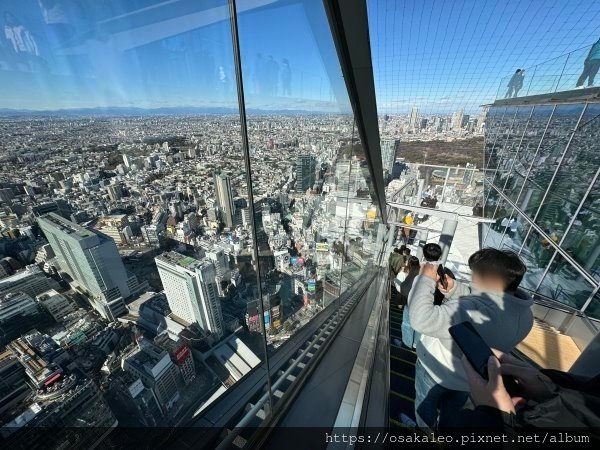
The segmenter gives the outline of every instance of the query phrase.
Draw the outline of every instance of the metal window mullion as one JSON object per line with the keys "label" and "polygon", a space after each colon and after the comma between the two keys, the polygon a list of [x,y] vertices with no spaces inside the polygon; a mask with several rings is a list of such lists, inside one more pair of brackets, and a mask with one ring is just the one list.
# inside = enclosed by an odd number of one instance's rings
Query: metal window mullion
{"label": "metal window mullion", "polygon": [[539,142],[528,169],[525,175],[524,180],[516,200],[518,202],[521,196],[525,186],[529,177],[535,161],[538,155],[550,124],[557,106],[556,104],[555,104],[548,119],[546,126],[542,135]]}
{"label": "metal window mullion", "polygon": [[[494,149],[498,138],[499,133],[496,133],[494,137],[494,141],[490,150],[490,156],[491,154],[491,153]],[[489,164],[490,160],[488,160],[486,164],[484,166],[484,177],[486,173],[489,166]],[[506,106],[503,110],[501,119],[501,125],[503,121],[505,113],[506,113],[507,108]],[[484,157],[485,155],[485,148],[484,150]]]}
{"label": "metal window mullion", "polygon": [[600,289],[600,286],[597,285],[593,290],[591,294],[588,298],[584,304],[580,309],[580,313],[585,314],[587,317],[586,311],[589,306],[594,299]]}
{"label": "metal window mullion", "polygon": [[[504,231],[498,247],[500,249],[501,249],[509,227],[508,226],[504,228]],[[513,218],[515,214],[515,210],[513,209],[509,217],[508,222],[509,223]]]}
{"label": "metal window mullion", "polygon": [[537,292],[541,286],[544,279],[548,272],[550,267],[554,261],[558,252],[556,248],[552,256],[548,262],[541,277],[536,286],[535,290],[536,294]]}
{"label": "metal window mullion", "polygon": [[[512,173],[516,161],[524,138],[525,133],[526,133],[530,123],[531,119],[532,116],[535,109],[535,105],[531,110],[530,115],[528,118],[520,140],[518,145],[517,150],[513,159],[511,166],[507,172]],[[504,191],[508,182],[508,177],[507,177],[502,188],[502,191]]]}
{"label": "metal window mullion", "polygon": [[541,200],[533,220],[535,222],[539,215],[546,199],[552,187],[556,177],[564,161],[566,155],[569,150],[572,141],[577,131],[582,118],[585,113],[587,109],[587,103],[586,103],[570,136],[568,141],[565,146],[565,148],[560,157],[557,166],[547,187]]}
{"label": "metal window mullion", "polygon": [[598,168],[592,180],[585,193],[567,227],[563,235],[558,244],[561,247],[567,235],[571,229],[585,203],[597,180],[600,173],[600,168]]}
{"label": "metal window mullion", "polygon": [[496,175],[501,162],[505,152],[507,144],[511,137],[511,133],[516,122],[516,117],[519,111],[519,107],[517,107],[513,116],[509,131],[507,135],[503,146],[502,147],[502,153],[499,155],[498,162],[495,169],[494,168],[494,173],[492,177],[491,178],[493,183],[493,181]]}
{"label": "metal window mullion", "polygon": [[524,238],[522,243],[517,253],[519,254],[517,255],[521,255],[521,253],[524,247],[525,243],[528,239],[531,233],[532,228],[530,223],[529,226],[527,233]]}
{"label": "metal window mullion", "polygon": [[261,273],[256,226],[256,218],[254,209],[253,184],[251,173],[251,160],[249,150],[248,132],[246,118],[245,100],[243,84],[243,78],[239,40],[236,0],[228,0],[229,8],[231,33],[232,37],[232,48],[233,54],[237,89],[238,105],[240,117],[240,126],[242,141],[242,152],[243,150],[248,196],[249,212],[252,217],[251,226],[251,231],[253,242],[253,256],[255,260],[256,268],[258,299],[260,319],[259,320],[263,337],[263,348],[267,374],[266,373],[269,403],[270,407],[266,414],[271,415],[274,404],[272,396],[271,375],[266,338],[266,332],[264,320],[264,314]]}

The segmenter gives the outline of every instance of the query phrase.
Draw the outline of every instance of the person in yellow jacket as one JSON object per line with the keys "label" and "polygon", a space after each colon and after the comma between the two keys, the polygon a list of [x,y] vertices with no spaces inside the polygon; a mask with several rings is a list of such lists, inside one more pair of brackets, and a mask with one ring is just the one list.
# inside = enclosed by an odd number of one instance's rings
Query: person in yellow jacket
{"label": "person in yellow jacket", "polygon": [[406,214],[407,215],[403,218],[403,222],[405,225],[403,228],[403,234],[405,238],[407,243],[408,243],[408,239],[410,238],[410,232],[411,230],[409,226],[414,224],[414,220],[412,212],[410,212]]}

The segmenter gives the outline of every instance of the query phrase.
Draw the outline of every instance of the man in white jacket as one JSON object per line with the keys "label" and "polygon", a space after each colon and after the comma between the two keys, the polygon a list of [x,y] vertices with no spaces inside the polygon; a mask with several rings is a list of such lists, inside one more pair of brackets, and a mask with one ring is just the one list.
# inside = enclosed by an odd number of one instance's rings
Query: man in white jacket
{"label": "man in white jacket", "polygon": [[[474,253],[468,260],[472,273],[472,282],[470,286],[447,277],[447,291],[438,285],[437,265],[425,264],[416,280],[409,296],[410,312],[410,322],[413,329],[422,335],[417,347],[417,361],[415,379],[416,398],[415,411],[418,425],[434,429],[437,422],[439,408],[441,414],[450,413],[461,408],[468,398],[469,387],[461,360],[462,353],[452,339],[448,331],[450,326],[469,320],[489,346],[508,353],[526,337],[533,325],[532,298],[517,289],[526,270],[518,255],[513,252],[487,248]],[[447,301],[438,306],[434,305],[433,298],[436,286],[446,295]]]}

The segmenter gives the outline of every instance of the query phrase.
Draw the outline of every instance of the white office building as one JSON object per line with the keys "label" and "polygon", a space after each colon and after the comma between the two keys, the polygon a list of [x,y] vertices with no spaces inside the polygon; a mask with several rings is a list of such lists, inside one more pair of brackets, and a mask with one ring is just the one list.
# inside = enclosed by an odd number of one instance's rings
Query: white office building
{"label": "white office building", "polygon": [[222,312],[218,294],[218,289],[215,281],[216,275],[215,265],[209,261],[200,261],[172,251],[163,254],[155,258],[158,270],[169,305],[173,314],[191,324],[196,323],[204,330],[210,332],[219,340],[223,335],[223,323]]}

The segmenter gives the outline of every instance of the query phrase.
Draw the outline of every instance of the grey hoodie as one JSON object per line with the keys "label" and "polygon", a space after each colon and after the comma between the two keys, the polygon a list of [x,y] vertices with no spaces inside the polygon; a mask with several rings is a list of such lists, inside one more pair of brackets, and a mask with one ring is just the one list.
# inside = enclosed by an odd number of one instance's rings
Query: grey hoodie
{"label": "grey hoodie", "polygon": [[527,336],[533,325],[533,314],[531,308],[533,300],[523,292],[483,292],[460,282],[456,283],[446,302],[438,306],[434,305],[433,298],[436,284],[433,279],[419,275],[415,280],[408,300],[410,315],[410,322],[413,329],[421,334],[421,339],[417,346],[417,353],[419,360],[434,380],[445,388],[464,391],[470,391],[461,361],[462,353],[449,334],[448,329],[452,325],[469,320],[489,346],[508,353]]}

